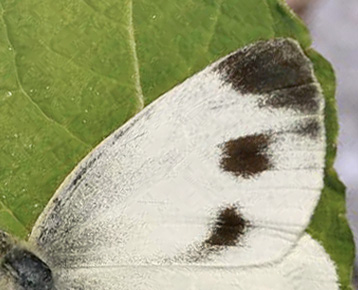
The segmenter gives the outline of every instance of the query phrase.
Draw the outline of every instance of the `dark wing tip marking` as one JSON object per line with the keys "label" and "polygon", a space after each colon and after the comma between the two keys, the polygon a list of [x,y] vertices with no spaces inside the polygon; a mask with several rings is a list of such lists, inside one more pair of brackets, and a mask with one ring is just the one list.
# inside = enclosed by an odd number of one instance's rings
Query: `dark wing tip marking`
{"label": "dark wing tip marking", "polygon": [[210,247],[221,246],[235,246],[239,242],[241,235],[242,237],[249,223],[242,217],[237,208],[233,206],[230,206],[219,211],[216,221],[214,225],[210,236],[204,243],[205,245]]}
{"label": "dark wing tip marking", "polygon": [[228,57],[220,63],[215,69],[220,72],[222,79],[226,82],[231,84],[234,89],[243,93],[253,93],[260,94],[280,89],[298,86],[314,82],[312,71],[312,67],[309,60],[304,54],[299,46],[294,40],[279,38],[267,41],[260,41],[236,52]]}
{"label": "dark wing tip marking", "polygon": [[223,170],[232,173],[236,176],[240,176],[244,178],[249,178],[271,168],[272,166],[270,159],[267,153],[267,150],[270,143],[270,135],[258,134],[256,135],[251,135],[227,141],[224,144],[220,165]]}
{"label": "dark wing tip marking", "polygon": [[304,84],[306,85],[297,86],[290,88],[282,89],[275,91],[266,94],[260,99],[259,104],[260,107],[271,107],[275,109],[284,108],[291,109],[305,113],[316,113],[320,108],[319,90],[317,84]]}

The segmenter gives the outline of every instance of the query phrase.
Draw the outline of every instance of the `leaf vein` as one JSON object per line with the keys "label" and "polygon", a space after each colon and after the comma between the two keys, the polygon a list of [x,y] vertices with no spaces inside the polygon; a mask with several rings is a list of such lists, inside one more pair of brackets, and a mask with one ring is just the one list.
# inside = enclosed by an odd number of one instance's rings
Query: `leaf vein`
{"label": "leaf vein", "polygon": [[17,222],[23,227],[26,232],[27,230],[25,226],[24,223],[22,223],[12,210],[8,207],[1,201],[0,200],[0,205],[4,210],[5,211]]}
{"label": "leaf vein", "polygon": [[[129,6],[128,21],[129,44],[132,55],[134,67],[134,87],[138,104],[137,108],[137,112],[143,109],[145,105],[144,98],[141,85],[140,77],[139,60],[137,54],[137,47],[136,43],[134,27],[133,18],[133,0],[130,0],[128,3]],[[87,0],[81,0],[88,8],[92,10],[96,13],[99,13]],[[116,23],[115,20],[102,13],[100,13],[102,15],[110,21]]]}
{"label": "leaf vein", "polygon": [[75,139],[87,147],[90,147],[91,145],[82,140],[68,129],[68,128],[51,117],[45,113],[42,109],[35,101],[26,91],[23,86],[20,80],[18,71],[17,67],[16,56],[16,50],[9,37],[9,30],[4,15],[4,10],[5,12],[3,5],[0,3],[3,11],[2,16],[3,23],[4,23],[6,39],[9,44],[12,48],[13,54],[14,54],[13,61],[14,70],[16,81],[20,90],[25,97],[33,104],[36,109],[40,111],[44,118],[48,120],[50,122],[54,123],[60,127],[73,138]]}
{"label": "leaf vein", "polygon": [[134,67],[135,85],[136,95],[137,93],[138,105],[137,110],[139,111],[143,109],[145,104],[144,103],[144,99],[141,84],[140,75],[139,60],[137,54],[137,47],[136,43],[134,27],[133,18],[133,0],[130,0],[129,5],[129,23],[128,27],[129,37],[130,47],[132,52],[132,56],[134,61]]}
{"label": "leaf vein", "polygon": [[74,57],[70,57],[55,50],[48,45],[43,41],[40,40],[39,42],[48,52],[53,53],[57,55],[62,58],[67,60],[67,62],[73,64],[75,67],[87,72],[89,72],[93,74],[102,78],[106,78],[116,83],[119,83],[118,79],[115,78],[108,75],[107,75],[97,72],[94,70],[93,69],[84,67],[80,65],[76,62],[74,61]]}
{"label": "leaf vein", "polygon": [[220,0],[218,4],[217,11],[217,12],[215,16],[213,26],[210,37],[209,37],[206,51],[209,52],[210,47],[214,38],[215,34],[217,28],[220,15],[223,12],[221,12],[223,1],[224,0]]}

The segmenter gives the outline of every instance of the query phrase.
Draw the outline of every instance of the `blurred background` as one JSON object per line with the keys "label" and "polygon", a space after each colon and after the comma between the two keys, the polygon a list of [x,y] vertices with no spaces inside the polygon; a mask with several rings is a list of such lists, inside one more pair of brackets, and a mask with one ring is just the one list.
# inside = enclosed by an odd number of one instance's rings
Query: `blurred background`
{"label": "blurred background", "polygon": [[[347,208],[349,221],[355,236],[356,245],[358,245],[358,0],[287,0],[288,4],[296,11],[307,24],[311,32],[313,40],[313,47],[331,62],[336,72],[337,82],[336,98],[338,103],[340,130],[337,159],[335,165],[341,179],[347,187]],[[358,288],[358,256],[356,253],[356,259],[354,275],[354,283],[357,290]]]}

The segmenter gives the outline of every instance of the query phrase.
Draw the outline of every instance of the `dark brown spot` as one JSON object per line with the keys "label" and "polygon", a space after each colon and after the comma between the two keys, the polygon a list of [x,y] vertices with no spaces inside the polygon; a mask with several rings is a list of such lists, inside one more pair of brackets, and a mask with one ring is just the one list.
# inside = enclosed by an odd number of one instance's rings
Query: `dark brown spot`
{"label": "dark brown spot", "polygon": [[220,211],[218,215],[210,236],[204,243],[208,246],[235,246],[239,242],[240,238],[244,233],[248,225],[248,223],[241,215],[236,207],[230,206]]}
{"label": "dark brown spot", "polygon": [[252,135],[238,138],[238,139],[227,141],[224,145],[221,162],[221,166],[223,170],[230,172],[237,176],[240,176],[244,178],[249,178],[262,172],[272,167],[267,151],[270,141],[269,135],[259,134],[257,135]]}
{"label": "dark brown spot", "polygon": [[305,113],[314,113],[318,111],[319,107],[319,93],[317,85],[313,84],[306,84],[308,85],[303,85],[285,89],[281,89],[264,95],[264,97],[260,101],[258,106],[263,107],[269,106],[273,108],[284,108],[291,109]]}
{"label": "dark brown spot", "polygon": [[321,125],[318,119],[309,119],[305,121],[298,123],[298,125],[294,128],[293,132],[303,136],[307,136],[311,138],[317,138],[321,133]]}
{"label": "dark brown spot", "polygon": [[176,258],[180,261],[191,262],[207,261],[210,260],[211,256],[219,254],[228,247],[237,246],[241,246],[245,243],[243,237],[252,226],[250,222],[246,220],[240,212],[237,205],[228,205],[224,207],[220,207],[210,226],[208,238],[199,244],[195,244],[188,248],[185,254]]}
{"label": "dark brown spot", "polygon": [[217,66],[217,70],[221,73],[222,79],[226,82],[231,84],[234,89],[243,93],[256,93],[260,94],[280,89],[293,87],[314,82],[312,74],[312,67],[309,60],[304,54],[298,44],[292,40],[288,39],[276,39],[268,41],[261,41],[238,51],[224,60]]}

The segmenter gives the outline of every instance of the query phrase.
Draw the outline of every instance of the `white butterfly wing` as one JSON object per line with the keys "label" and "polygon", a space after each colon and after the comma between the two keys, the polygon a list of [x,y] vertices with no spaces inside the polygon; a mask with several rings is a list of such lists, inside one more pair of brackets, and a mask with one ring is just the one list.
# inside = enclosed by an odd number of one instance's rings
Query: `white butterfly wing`
{"label": "white butterfly wing", "polygon": [[322,247],[306,233],[289,254],[283,260],[264,267],[237,267],[233,266],[217,267],[200,267],[193,265],[183,265],[156,267],[136,266],[131,267],[120,265],[113,267],[94,268],[88,267],[61,269],[58,274],[66,283],[66,289],[83,289],[130,290],[134,289],[139,290],[216,290],[220,289],[231,290],[246,290],[250,289],[259,290],[339,290],[335,267]]}
{"label": "white butterfly wing", "polygon": [[[295,41],[286,39],[276,39],[247,47],[215,63],[171,90],[145,109],[101,143],[74,171],[64,182],[38,221],[30,238],[41,250],[55,273],[65,271],[67,276],[59,275],[63,281],[77,279],[79,285],[104,269],[100,281],[98,287],[116,278],[122,290],[130,280],[134,289],[138,289],[142,280],[174,275],[173,279],[185,280],[194,267],[234,268],[260,266],[280,260],[297,242],[308,223],[319,198],[322,187],[325,150],[324,114],[324,100],[309,61]],[[204,271],[204,276],[196,275],[191,279],[208,279],[206,285],[190,281],[176,289],[203,289],[219,278]],[[174,274],[176,266],[187,270],[182,276]]]}

